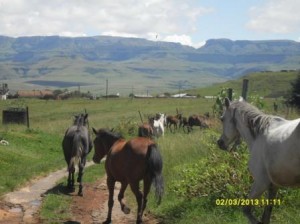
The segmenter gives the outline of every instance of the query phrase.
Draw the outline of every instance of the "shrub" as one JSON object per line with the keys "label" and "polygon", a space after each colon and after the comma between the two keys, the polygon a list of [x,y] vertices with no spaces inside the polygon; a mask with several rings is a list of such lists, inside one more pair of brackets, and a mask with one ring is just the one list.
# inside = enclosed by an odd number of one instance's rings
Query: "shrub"
{"label": "shrub", "polygon": [[248,160],[248,155],[247,146],[242,144],[236,152],[230,152],[220,151],[215,144],[207,143],[206,144],[209,148],[211,152],[207,158],[203,158],[196,163],[190,164],[182,164],[175,167],[174,170],[178,176],[178,178],[172,182],[171,189],[179,196],[190,198],[197,197],[208,197],[212,200],[219,198],[244,198],[249,191],[251,179],[247,168]]}

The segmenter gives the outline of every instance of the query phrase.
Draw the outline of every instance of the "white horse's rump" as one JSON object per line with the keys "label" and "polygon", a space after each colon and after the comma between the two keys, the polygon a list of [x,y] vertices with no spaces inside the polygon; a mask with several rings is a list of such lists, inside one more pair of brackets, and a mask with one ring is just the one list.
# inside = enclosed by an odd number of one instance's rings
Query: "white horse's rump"
{"label": "white horse's rump", "polygon": [[[287,120],[277,116],[268,115],[263,113],[256,108],[244,101],[235,101],[231,103],[227,98],[225,102],[226,109],[221,119],[223,123],[223,133],[218,141],[219,148],[227,149],[229,145],[235,141],[241,136],[247,143],[250,153],[249,168],[254,180],[249,196],[250,199],[259,198],[268,189],[268,196],[270,200],[275,198],[279,186],[296,187],[300,187],[300,119],[292,120]],[[262,219],[262,223],[269,223],[272,209],[272,204],[265,207],[264,213]],[[251,223],[258,223],[258,221],[253,215],[250,206],[244,208],[244,213]]]}
{"label": "white horse's rump", "polygon": [[153,128],[154,136],[158,137],[163,136],[164,136],[164,128],[165,118],[165,114],[161,113],[158,113],[156,119],[154,119],[153,124]]}

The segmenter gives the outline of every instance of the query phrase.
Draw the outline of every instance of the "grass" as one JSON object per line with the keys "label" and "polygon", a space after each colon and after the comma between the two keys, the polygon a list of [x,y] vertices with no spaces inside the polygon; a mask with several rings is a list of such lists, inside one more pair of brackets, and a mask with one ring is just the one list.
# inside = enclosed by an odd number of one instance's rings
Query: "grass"
{"label": "grass", "polygon": [[[193,114],[202,114],[206,112],[211,112],[214,101],[202,99],[132,99],[120,98],[122,99],[99,100],[95,101],[79,99],[65,101],[17,100],[4,102],[0,100],[0,107],[4,109],[12,105],[25,105],[29,107],[30,119],[30,128],[20,125],[9,125],[0,127],[0,136],[9,141],[9,146],[0,146],[0,194],[2,195],[23,185],[33,177],[44,175],[49,172],[62,168],[66,166],[61,149],[61,143],[65,130],[72,123],[72,115],[85,110],[89,113],[90,127],[115,127],[129,138],[135,133],[126,132],[129,127],[135,127],[141,123],[138,111],[142,113],[145,122],[147,115],[162,112],[175,115],[177,109],[186,116]],[[165,223],[247,223],[239,207],[215,206],[215,199],[225,197],[236,197],[235,192],[240,192],[242,187],[248,187],[247,182],[242,179],[241,184],[234,185],[221,193],[217,190],[213,191],[208,195],[203,195],[204,189],[219,189],[228,183],[228,176],[220,175],[228,173],[228,166],[232,164],[231,172],[236,171],[243,178],[249,178],[249,174],[246,167],[248,157],[247,150],[243,149],[238,152],[243,159],[243,163],[237,163],[232,154],[223,152],[217,148],[215,142],[220,133],[220,127],[216,121],[213,129],[204,131],[197,129],[188,135],[180,131],[176,133],[167,132],[164,138],[158,139],[164,162],[165,193],[161,206],[156,206],[153,193],[150,194],[148,209]],[[61,190],[65,184],[65,180],[61,180],[53,191],[48,193],[44,200],[41,218],[47,223],[58,223],[62,220],[66,220],[71,216],[69,206],[71,202],[70,197],[64,194]],[[279,195],[286,201],[282,206],[275,207],[275,211],[272,217],[273,223],[299,223],[300,215],[298,214],[300,190],[283,189]],[[93,166],[85,171],[84,182],[93,181],[102,176],[104,171],[103,167]],[[136,205],[134,199],[128,189],[129,201],[133,209]],[[265,108],[270,111],[273,100],[268,100]],[[193,184],[185,184],[182,180]]]}
{"label": "grass", "polygon": [[257,95],[265,97],[279,98],[283,96],[288,93],[291,88],[291,81],[295,81],[300,71],[294,71],[284,72],[280,72],[262,72],[252,73],[235,80],[231,80],[226,82],[214,84],[210,86],[188,91],[194,94],[198,94],[202,96],[209,96],[214,95],[219,92],[221,88],[233,88],[237,96],[240,96],[242,92],[242,79],[249,79],[249,84],[248,89],[249,95]]}

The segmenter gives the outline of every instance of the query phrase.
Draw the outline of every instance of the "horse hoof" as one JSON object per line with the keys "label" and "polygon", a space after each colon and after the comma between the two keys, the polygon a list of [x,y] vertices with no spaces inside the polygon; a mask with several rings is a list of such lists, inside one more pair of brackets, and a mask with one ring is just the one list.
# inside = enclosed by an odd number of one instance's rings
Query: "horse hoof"
{"label": "horse hoof", "polygon": [[111,220],[107,220],[102,223],[104,224],[111,224],[112,223]]}
{"label": "horse hoof", "polygon": [[123,209],[124,214],[129,214],[131,210],[129,210],[131,209],[125,206]]}
{"label": "horse hoof", "polygon": [[83,196],[83,193],[82,192],[78,192],[78,196]]}

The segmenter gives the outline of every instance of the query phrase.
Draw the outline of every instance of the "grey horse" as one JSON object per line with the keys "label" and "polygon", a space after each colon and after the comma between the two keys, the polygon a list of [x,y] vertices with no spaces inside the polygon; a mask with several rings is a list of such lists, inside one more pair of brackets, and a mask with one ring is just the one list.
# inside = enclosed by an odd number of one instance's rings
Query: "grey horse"
{"label": "grey horse", "polygon": [[93,144],[89,132],[88,127],[88,114],[87,113],[81,114],[75,116],[74,120],[74,124],[66,130],[65,135],[62,142],[62,146],[66,163],[67,161],[69,175],[68,176],[68,182],[67,187],[71,190],[75,190],[74,183],[74,179],[75,167],[78,163],[79,171],[77,181],[79,184],[79,188],[78,195],[83,196],[82,189],[83,188],[82,183],[83,170],[85,166],[86,162],[86,158],[89,153],[93,148]]}

